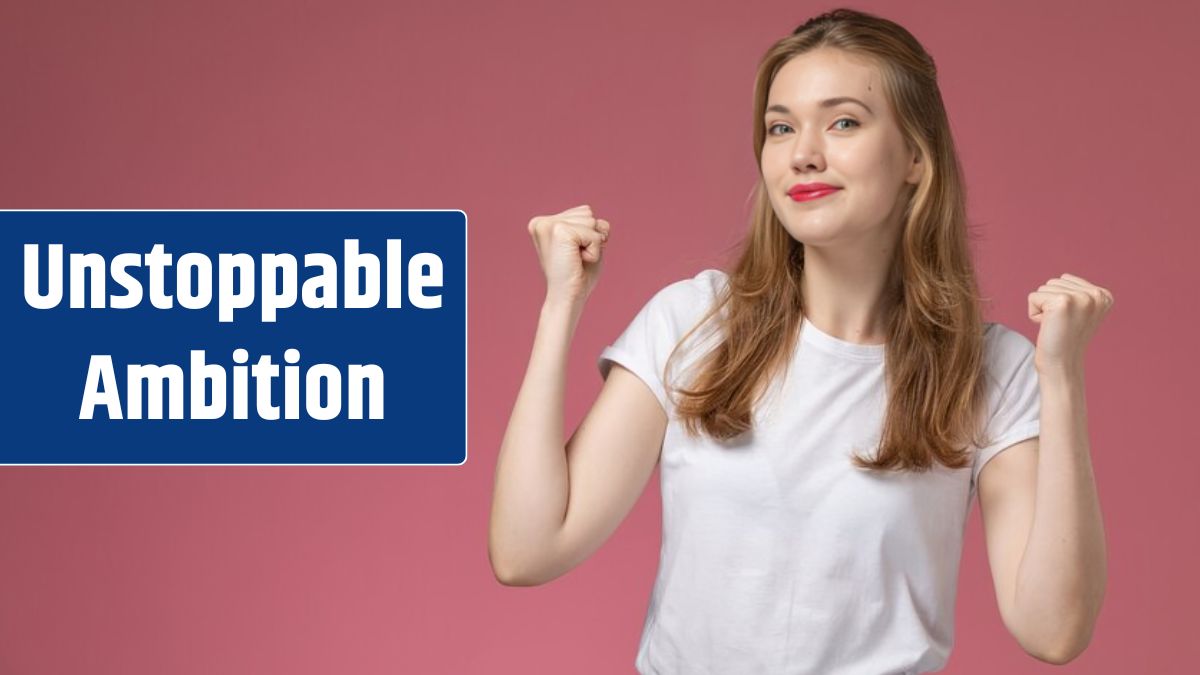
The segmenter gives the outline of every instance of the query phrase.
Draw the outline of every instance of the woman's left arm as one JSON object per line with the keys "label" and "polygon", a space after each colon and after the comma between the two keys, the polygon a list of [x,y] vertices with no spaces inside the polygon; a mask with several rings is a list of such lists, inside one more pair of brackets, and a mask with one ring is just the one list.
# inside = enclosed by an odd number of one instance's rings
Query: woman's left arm
{"label": "woman's left arm", "polygon": [[1029,296],[1029,318],[1040,324],[1035,361],[1038,372],[1040,399],[1040,435],[999,455],[985,466],[979,477],[979,495],[998,598],[1006,625],[1030,655],[1051,663],[1066,663],[1080,654],[1088,645],[1103,601],[1107,577],[1105,536],[1090,454],[1085,397],[1083,358],[1085,347],[1113,303],[1111,293],[1070,274],[1052,280]]}

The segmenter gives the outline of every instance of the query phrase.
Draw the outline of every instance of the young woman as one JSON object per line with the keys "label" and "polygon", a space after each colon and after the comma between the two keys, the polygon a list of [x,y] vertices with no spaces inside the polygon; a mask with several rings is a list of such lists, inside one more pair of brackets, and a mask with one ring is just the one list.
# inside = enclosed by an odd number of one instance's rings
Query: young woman
{"label": "young woman", "polygon": [[584,205],[528,224],[549,284],[532,353],[498,460],[488,551],[498,580],[514,586],[545,583],[576,567],[608,538],[638,498],[657,462],[662,466],[663,532],[661,559],[635,664],[640,673],[915,673],[941,669],[953,644],[953,612],[963,532],[972,499],[979,495],[996,595],[1004,623],[1026,652],[1049,663],[1069,662],[1087,646],[1102,603],[1106,579],[1104,534],[1088,447],[1083,377],[1084,348],[1113,302],[1109,292],[1071,274],[1050,281],[1028,296],[1029,317],[1040,325],[1037,344],[998,323],[984,323],[969,253],[963,184],[932,59],[909,33],[893,22],[847,9],[816,16],[770,48],[759,67],[755,92],[754,150],[761,172],[750,229],[740,256],[728,272],[710,269],[659,290],[599,360],[604,389],[563,450],[562,421],[565,363],[574,327],[599,274],[610,225]]}

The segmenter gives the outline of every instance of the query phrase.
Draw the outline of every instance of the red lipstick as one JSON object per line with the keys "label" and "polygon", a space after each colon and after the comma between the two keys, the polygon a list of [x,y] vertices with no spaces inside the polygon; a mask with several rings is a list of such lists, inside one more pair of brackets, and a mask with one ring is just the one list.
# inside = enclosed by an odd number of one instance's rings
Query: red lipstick
{"label": "red lipstick", "polygon": [[802,183],[794,185],[788,190],[788,194],[794,201],[808,201],[832,194],[841,188],[827,184],[814,182],[815,183]]}

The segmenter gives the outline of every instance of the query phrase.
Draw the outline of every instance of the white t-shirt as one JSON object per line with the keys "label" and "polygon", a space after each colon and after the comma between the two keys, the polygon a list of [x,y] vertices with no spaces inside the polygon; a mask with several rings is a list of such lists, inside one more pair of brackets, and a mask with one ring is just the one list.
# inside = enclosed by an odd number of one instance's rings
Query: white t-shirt
{"label": "white t-shirt", "polygon": [[[723,271],[710,269],[659,290],[597,361],[603,377],[615,361],[641,378],[660,400],[669,418],[660,460],[663,538],[658,569],[635,663],[641,674],[819,673],[823,675],[871,675],[928,672],[944,667],[953,643],[953,614],[963,533],[980,468],[1003,449],[1039,434],[1040,397],[1032,342],[998,323],[986,324],[986,354],[990,405],[987,432],[995,443],[975,452],[974,466],[952,471],[937,463],[931,472],[876,475],[850,464],[850,451],[870,457],[881,435],[884,407],[884,345],[854,344],[821,332],[806,320],[785,381],[779,377],[755,412],[754,430],[728,442],[689,438],[677,420],[662,379],[663,366],[677,340],[701,318],[728,279]],[[702,330],[687,343],[698,345],[672,363],[671,382],[687,385],[686,371],[716,341],[716,331]]]}

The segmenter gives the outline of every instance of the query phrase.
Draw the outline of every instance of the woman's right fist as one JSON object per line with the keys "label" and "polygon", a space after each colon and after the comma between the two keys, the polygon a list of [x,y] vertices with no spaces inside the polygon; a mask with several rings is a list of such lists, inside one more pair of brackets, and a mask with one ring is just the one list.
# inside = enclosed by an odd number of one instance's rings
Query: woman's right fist
{"label": "woman's right fist", "polygon": [[602,219],[596,219],[589,205],[582,205],[553,215],[535,217],[529,222],[528,229],[535,246],[547,283],[547,297],[573,303],[586,300],[597,282],[603,259],[603,253],[610,231],[610,224]]}

